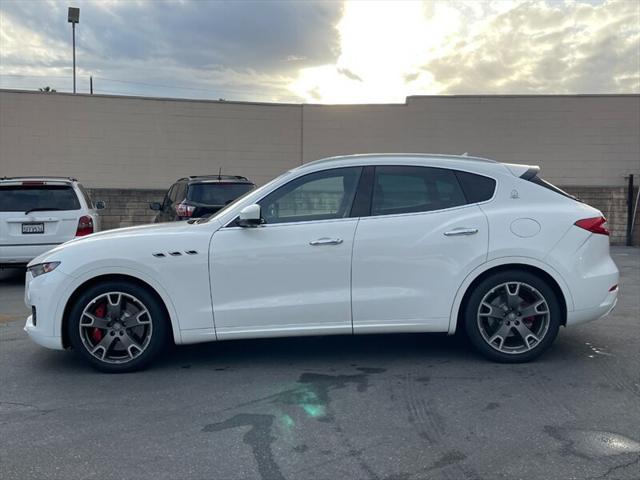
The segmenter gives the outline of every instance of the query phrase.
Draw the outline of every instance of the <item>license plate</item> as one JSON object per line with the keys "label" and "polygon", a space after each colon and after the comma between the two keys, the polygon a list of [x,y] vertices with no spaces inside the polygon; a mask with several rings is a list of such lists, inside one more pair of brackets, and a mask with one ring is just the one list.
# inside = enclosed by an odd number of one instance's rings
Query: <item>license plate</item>
{"label": "license plate", "polygon": [[44,223],[23,223],[22,226],[22,234],[43,234],[44,232]]}

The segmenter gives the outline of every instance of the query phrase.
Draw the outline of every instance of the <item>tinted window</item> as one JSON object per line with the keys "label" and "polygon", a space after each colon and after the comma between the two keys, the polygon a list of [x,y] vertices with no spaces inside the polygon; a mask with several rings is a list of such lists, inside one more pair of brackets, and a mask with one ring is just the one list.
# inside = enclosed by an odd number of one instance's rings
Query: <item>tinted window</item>
{"label": "tinted window", "polygon": [[489,200],[493,195],[496,184],[495,180],[487,177],[466,172],[456,171],[455,173],[463,190],[468,203],[475,203]]}
{"label": "tinted window", "polygon": [[186,197],[187,184],[184,182],[180,182],[176,184],[176,188],[174,193],[172,194],[174,195],[173,199],[174,203],[181,203]]}
{"label": "tinted window", "polygon": [[174,203],[175,199],[176,192],[177,186],[179,184],[176,184],[172,185],[167,193],[163,202],[163,210],[165,210],[171,206]]}
{"label": "tinted window", "polygon": [[250,184],[232,183],[227,184],[223,183],[203,183],[199,184],[190,184],[188,191],[188,198],[190,202],[203,204],[213,206],[222,206],[226,205],[247,192],[253,189],[253,185]]}
{"label": "tinted window", "polygon": [[400,166],[383,166],[376,167],[372,203],[372,215],[385,215],[427,211],[443,209],[465,204],[466,200],[459,184],[453,171],[445,169],[422,167]]}
{"label": "tinted window", "polygon": [[348,217],[362,168],[357,167],[328,170],[311,174],[294,180],[283,186],[260,201],[263,217],[268,224],[276,223],[321,220]]}
{"label": "tinted window", "polygon": [[80,209],[80,204],[73,189],[68,186],[40,185],[26,185],[21,186],[0,186],[0,211],[23,212],[34,209],[71,210],[76,210]]}

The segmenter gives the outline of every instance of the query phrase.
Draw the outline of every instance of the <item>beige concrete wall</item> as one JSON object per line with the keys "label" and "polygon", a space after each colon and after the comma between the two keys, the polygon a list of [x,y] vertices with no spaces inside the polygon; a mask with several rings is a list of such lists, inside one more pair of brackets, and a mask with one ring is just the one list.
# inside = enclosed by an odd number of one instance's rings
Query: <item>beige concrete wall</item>
{"label": "beige concrete wall", "polygon": [[406,105],[321,106],[317,105],[304,106],[304,160],[308,161],[332,155],[375,152],[416,152],[468,154],[491,158],[505,162],[542,165],[544,177],[559,185],[610,186],[625,185],[624,177],[631,173],[640,174],[640,95],[602,95],[598,96],[496,96],[410,97]]}
{"label": "beige concrete wall", "polygon": [[166,188],[176,179],[184,175],[216,173],[221,166],[223,172],[247,176],[259,183],[264,183],[279,173],[301,163],[300,143],[301,127],[299,105],[264,105],[212,102],[182,101],[62,94],[19,93],[0,91],[0,175],[61,175],[78,177],[87,187]]}
{"label": "beige concrete wall", "polygon": [[640,175],[640,95],[557,96],[484,96],[410,97],[405,105],[350,105],[344,106],[260,104],[20,92],[0,90],[0,175],[70,175],[78,177],[87,187],[134,188],[165,188],[178,177],[191,174],[216,173],[221,165],[225,172],[249,176],[259,184],[300,163],[332,155],[371,152],[394,152],[469,153],[503,161],[541,164],[548,180],[563,186],[625,186],[624,176],[632,173]]}

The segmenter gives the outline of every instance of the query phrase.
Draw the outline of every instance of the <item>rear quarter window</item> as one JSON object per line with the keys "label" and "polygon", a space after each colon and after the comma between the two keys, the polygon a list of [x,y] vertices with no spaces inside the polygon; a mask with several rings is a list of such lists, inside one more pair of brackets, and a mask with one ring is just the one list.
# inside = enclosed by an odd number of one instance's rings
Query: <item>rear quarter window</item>
{"label": "rear quarter window", "polygon": [[0,186],[0,211],[11,212],[24,212],[35,209],[42,210],[50,209],[53,210],[80,210],[80,203],[73,188],[69,186],[51,185],[22,185]]}
{"label": "rear quarter window", "polygon": [[463,190],[468,203],[477,203],[486,201],[492,198],[496,187],[496,182],[494,179],[480,175],[460,171],[456,171],[455,174]]}

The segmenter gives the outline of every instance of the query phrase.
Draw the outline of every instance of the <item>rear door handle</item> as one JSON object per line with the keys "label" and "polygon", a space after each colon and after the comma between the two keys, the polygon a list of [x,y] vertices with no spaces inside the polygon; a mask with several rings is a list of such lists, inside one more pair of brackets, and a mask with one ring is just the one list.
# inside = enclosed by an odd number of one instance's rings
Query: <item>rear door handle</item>
{"label": "rear door handle", "polygon": [[477,228],[455,228],[455,229],[448,231],[443,234],[446,236],[464,236],[473,235],[479,232]]}
{"label": "rear door handle", "polygon": [[339,238],[333,238],[323,237],[311,242],[310,240],[309,245],[313,246],[328,245],[337,245],[343,243],[343,240]]}

